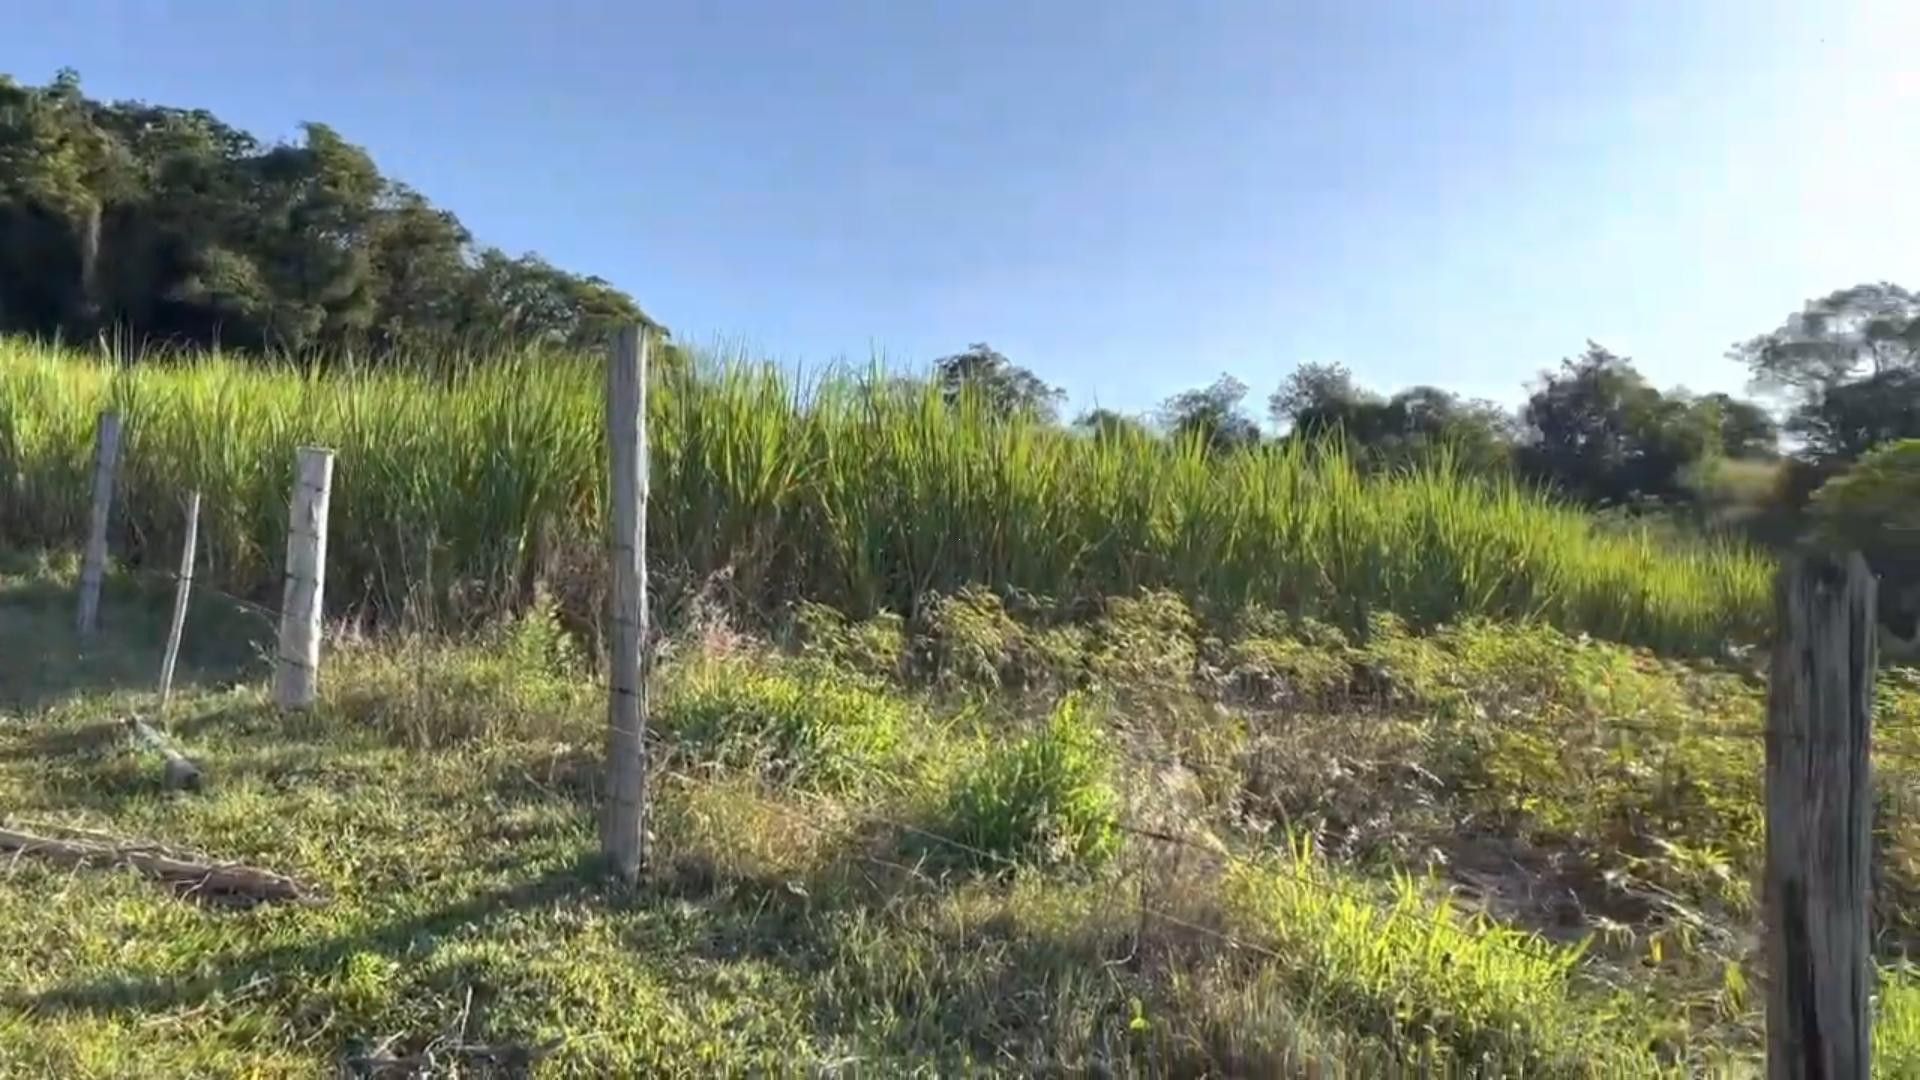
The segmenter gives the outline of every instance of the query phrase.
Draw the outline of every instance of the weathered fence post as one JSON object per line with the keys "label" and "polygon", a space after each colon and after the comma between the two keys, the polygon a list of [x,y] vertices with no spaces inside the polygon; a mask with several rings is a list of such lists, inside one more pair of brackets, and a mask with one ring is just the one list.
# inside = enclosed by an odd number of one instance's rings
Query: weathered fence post
{"label": "weathered fence post", "polygon": [[274,683],[274,700],[279,707],[291,709],[308,708],[315,702],[318,683],[327,526],[333,458],[330,450],[299,447],[290,510],[285,577]]}
{"label": "weathered fence post", "polygon": [[187,613],[196,555],[198,521],[201,498],[199,491],[189,493],[185,508],[185,530],[176,582],[176,589],[170,625],[160,676],[160,708],[163,715],[168,705]]}
{"label": "weathered fence post", "polygon": [[108,529],[121,437],[121,420],[118,412],[110,410],[101,413],[98,419],[88,536],[84,551],[77,619],[77,631],[84,640],[97,632],[99,599],[106,567]]}
{"label": "weathered fence post", "polygon": [[1768,1078],[1849,1078],[1869,1076],[1871,1047],[1870,995],[1874,970],[1869,951],[1871,825],[1870,746],[1874,694],[1876,602],[1875,580],[1857,553],[1842,557],[1808,554],[1789,559],[1776,580],[1776,640],[1772,657],[1766,750],[1767,847],[1765,897],[1770,984],[1767,1011]]}
{"label": "weathered fence post", "polygon": [[641,326],[630,326],[619,331],[611,349],[607,380],[607,426],[609,440],[612,578],[607,752],[608,792],[602,823],[602,849],[613,873],[629,884],[637,880],[646,858],[647,770],[645,740],[647,712],[646,655],[649,620],[646,559],[646,511],[649,489],[646,425],[647,338]]}

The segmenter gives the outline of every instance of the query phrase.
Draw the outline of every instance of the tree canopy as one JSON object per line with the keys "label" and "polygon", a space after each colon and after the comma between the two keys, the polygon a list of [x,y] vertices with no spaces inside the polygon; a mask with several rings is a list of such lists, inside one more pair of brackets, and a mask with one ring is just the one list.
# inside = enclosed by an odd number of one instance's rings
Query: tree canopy
{"label": "tree canopy", "polygon": [[597,346],[617,324],[646,319],[633,300],[599,278],[565,272],[534,255],[513,256],[478,246],[456,217],[380,171],[368,154],[322,123],[309,123],[297,144],[263,144],[206,111],[90,100],[73,71],[63,71],[46,86],[26,86],[0,74],[0,330],[82,338],[112,326],[135,336],[245,349],[356,351],[376,355],[494,342]]}
{"label": "tree canopy", "polygon": [[1058,419],[1058,407],[1065,395],[1063,391],[1044,382],[1030,370],[1014,364],[1005,356],[984,343],[974,343],[964,352],[944,357],[934,363],[934,377],[944,398],[952,405],[968,394],[976,395],[986,408],[1002,417],[1022,414],[1052,422]]}
{"label": "tree canopy", "polygon": [[1159,417],[1161,425],[1176,438],[1198,438],[1211,453],[1256,445],[1261,439],[1260,427],[1241,407],[1249,387],[1230,375],[1223,374],[1207,387],[1185,391],[1169,398],[1160,406]]}

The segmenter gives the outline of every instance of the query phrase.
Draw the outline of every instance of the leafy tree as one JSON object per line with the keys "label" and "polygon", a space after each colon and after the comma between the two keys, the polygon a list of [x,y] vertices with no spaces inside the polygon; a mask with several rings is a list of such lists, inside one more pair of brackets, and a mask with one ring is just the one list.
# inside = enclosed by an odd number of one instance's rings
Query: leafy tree
{"label": "leafy tree", "polygon": [[1301,434],[1317,435],[1335,427],[1346,427],[1352,435],[1362,434],[1354,423],[1366,409],[1380,405],[1378,397],[1358,388],[1345,365],[1309,363],[1300,365],[1268,400],[1269,413],[1275,422]]}
{"label": "leafy tree", "polygon": [[599,344],[616,324],[646,319],[630,299],[599,279],[566,273],[537,258],[476,249],[458,219],[381,174],[369,155],[324,124],[307,124],[301,142],[264,146],[205,111],[88,100],[71,71],[44,87],[23,86],[0,75],[0,330],[85,337],[112,324],[134,335],[255,349],[352,350],[388,356],[451,343],[525,341],[573,347]]}
{"label": "leafy tree", "polygon": [[1904,636],[1912,636],[1915,615],[1920,613],[1920,438],[1887,443],[1865,454],[1849,471],[1826,482],[1813,496],[1810,510],[1818,538],[1836,547],[1860,550],[1883,580],[1883,612]]}
{"label": "leafy tree", "polygon": [[966,393],[973,393],[993,412],[1002,416],[1024,414],[1052,422],[1057,420],[1059,403],[1064,399],[1064,391],[1047,384],[1031,371],[1017,365],[985,343],[975,343],[963,352],[936,360],[934,377],[947,401],[954,404]]}
{"label": "leafy tree", "polygon": [[1149,434],[1146,425],[1136,418],[1105,408],[1094,408],[1083,413],[1074,420],[1073,427],[1088,433],[1097,440],[1134,437]]}
{"label": "leafy tree", "polygon": [[1757,385],[1783,392],[1792,404],[1786,429],[1803,440],[1811,456],[1826,461],[1848,461],[1889,440],[1920,436],[1920,296],[1892,283],[1880,282],[1843,289],[1809,303],[1775,330],[1735,346],[1729,355],[1747,364]]}
{"label": "leafy tree", "polygon": [[1641,499],[1687,498],[1684,469],[1718,449],[1719,433],[1713,408],[1701,409],[1680,395],[1666,396],[1646,382],[1629,361],[1590,341],[1582,357],[1564,361],[1559,372],[1548,374],[1522,411],[1529,441],[1522,454],[1526,469],[1578,499],[1600,505],[1629,503]]}
{"label": "leafy tree", "polygon": [[1718,431],[1720,452],[1730,459],[1769,459],[1777,456],[1779,451],[1780,426],[1766,409],[1754,402],[1736,398],[1721,391],[1700,397],[1694,407],[1705,411]]}
{"label": "leafy tree", "polygon": [[1185,391],[1168,398],[1159,409],[1159,422],[1177,438],[1198,437],[1210,452],[1220,452],[1257,445],[1262,437],[1257,423],[1245,414],[1241,404],[1249,390],[1245,384],[1229,375],[1224,374],[1208,387]]}
{"label": "leafy tree", "polygon": [[1853,460],[1884,444],[1896,440],[1920,438],[1920,369],[1891,368],[1856,381],[1841,383],[1820,391],[1818,396],[1797,408],[1789,419],[1788,429],[1805,441],[1807,448],[1817,458],[1844,462]]}
{"label": "leafy tree", "polygon": [[1429,386],[1415,386],[1386,399],[1356,386],[1347,369],[1339,365],[1309,364],[1300,366],[1269,399],[1269,413],[1295,437],[1320,438],[1338,434],[1362,464],[1379,469],[1411,464],[1445,450],[1463,467],[1473,471],[1497,471],[1509,466],[1514,435],[1512,418],[1491,402],[1465,401],[1447,391]]}
{"label": "leafy tree", "polygon": [[1823,392],[1864,375],[1876,375],[1920,366],[1920,297],[1897,285],[1885,282],[1857,285],[1807,303],[1802,311],[1789,317],[1779,328],[1734,346],[1729,355],[1748,365],[1758,384],[1784,389],[1804,402],[1815,399]]}

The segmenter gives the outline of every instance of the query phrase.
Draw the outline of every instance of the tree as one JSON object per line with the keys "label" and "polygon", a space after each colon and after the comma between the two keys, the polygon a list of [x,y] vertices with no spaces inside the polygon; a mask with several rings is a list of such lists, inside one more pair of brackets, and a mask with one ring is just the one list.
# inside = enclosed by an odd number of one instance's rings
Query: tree
{"label": "tree", "polygon": [[1882,615],[1905,636],[1912,636],[1915,615],[1920,614],[1920,438],[1887,443],[1865,454],[1849,471],[1826,482],[1813,496],[1810,509],[1817,537],[1832,546],[1860,550],[1883,580]]}
{"label": "tree", "polygon": [[1378,409],[1378,417],[1366,426],[1372,439],[1368,451],[1381,466],[1409,465],[1445,452],[1462,469],[1471,472],[1503,472],[1511,468],[1517,433],[1512,415],[1495,402],[1465,398],[1432,386],[1417,386],[1396,394]]}
{"label": "tree", "polygon": [[1920,297],[1897,285],[1885,282],[1857,285],[1807,303],[1801,312],[1791,315],[1779,328],[1735,345],[1728,355],[1748,365],[1759,385],[1785,390],[1803,403],[1816,399],[1824,392],[1863,375],[1872,376],[1895,370],[1911,370],[1920,364]]}
{"label": "tree", "polygon": [[1210,452],[1216,453],[1257,445],[1261,437],[1259,426],[1243,411],[1241,404],[1248,391],[1246,385],[1229,375],[1224,374],[1208,387],[1185,391],[1168,398],[1159,409],[1159,422],[1177,438],[1198,438]]}
{"label": "tree", "polygon": [[1883,444],[1897,440],[1920,438],[1920,369],[1890,368],[1856,381],[1841,383],[1821,390],[1818,395],[1793,411],[1787,428],[1802,440],[1815,458],[1838,462],[1852,461]]}
{"label": "tree", "polygon": [[1719,434],[1719,451],[1730,459],[1772,459],[1779,453],[1780,426],[1766,409],[1754,402],[1736,398],[1723,392],[1716,392],[1699,397],[1695,407],[1707,411]]}
{"label": "tree", "polygon": [[1686,498],[1684,469],[1716,450],[1719,435],[1711,409],[1699,409],[1682,395],[1666,396],[1646,382],[1629,361],[1590,341],[1582,357],[1564,361],[1559,372],[1548,374],[1522,411],[1529,439],[1522,456],[1526,469],[1572,496],[1597,505],[1629,503],[1644,498]]}
{"label": "tree", "polygon": [[1095,408],[1082,413],[1074,420],[1073,427],[1087,433],[1097,440],[1103,440],[1142,437],[1148,434],[1148,428],[1136,418],[1105,408]]}
{"label": "tree", "polygon": [[453,343],[526,341],[572,348],[598,347],[616,324],[648,320],[632,300],[600,279],[569,274],[538,259],[477,250],[456,217],[381,174],[369,155],[324,124],[307,124],[300,142],[265,146],[204,111],[86,99],[76,74],[64,71],[46,87],[26,87],[0,75],[0,329],[83,338],[112,325],[135,335],[251,349],[354,351],[385,357]]}
{"label": "tree", "polygon": [[1350,426],[1366,409],[1380,405],[1378,397],[1360,389],[1354,384],[1349,369],[1339,364],[1307,363],[1296,368],[1268,400],[1269,413],[1275,422],[1302,434],[1317,435],[1335,427]]}
{"label": "tree", "polygon": [[994,414],[1005,417],[1024,415],[1041,419],[1050,423],[1057,420],[1059,403],[1066,397],[1063,391],[1046,383],[1031,371],[1017,365],[985,343],[975,343],[963,352],[936,360],[934,377],[944,398],[952,405],[971,393]]}
{"label": "tree", "polygon": [[1920,296],[1890,282],[1855,285],[1809,303],[1774,330],[1733,347],[1729,355],[1748,365],[1756,385],[1784,393],[1792,405],[1785,428],[1803,440],[1813,457],[1830,462],[1850,461],[1888,440],[1920,436]]}
{"label": "tree", "polygon": [[1355,385],[1346,367],[1330,364],[1305,364],[1296,369],[1269,399],[1269,410],[1276,423],[1288,427],[1290,437],[1319,439],[1338,436],[1362,466],[1378,469],[1409,465],[1446,451],[1456,464],[1469,471],[1498,471],[1509,467],[1514,436],[1512,418],[1491,402],[1465,401],[1450,392],[1432,386],[1415,386],[1386,399]]}

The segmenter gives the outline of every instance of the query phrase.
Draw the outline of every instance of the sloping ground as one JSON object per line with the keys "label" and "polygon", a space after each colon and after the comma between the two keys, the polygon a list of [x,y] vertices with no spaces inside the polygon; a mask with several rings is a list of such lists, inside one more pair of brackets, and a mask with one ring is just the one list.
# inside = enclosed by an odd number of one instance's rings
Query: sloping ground
{"label": "sloping ground", "polygon": [[[1619,1076],[1752,1066],[1757,1002],[1747,934],[1757,743],[1705,733],[1751,720],[1757,689],[1738,674],[1681,667],[1542,630],[1478,626],[1417,638],[1382,622],[1365,642],[1250,612],[1228,628],[1204,628],[1169,595],[1115,601],[1090,622],[1018,618],[976,593],[935,606],[923,624],[845,623],[817,608],[802,618],[785,657],[737,637],[715,618],[695,619],[665,649],[659,674],[654,870],[638,891],[609,890],[593,872],[600,699],[567,638],[538,613],[460,647],[399,640],[332,651],[321,709],[282,717],[265,705],[259,671],[220,655],[248,626],[211,613],[190,633],[193,682],[165,720],[210,772],[208,791],[174,794],[125,742],[117,718],[152,704],[137,682],[154,657],[157,599],[124,587],[109,597],[109,636],[79,656],[59,573],[39,568],[0,581],[0,814],[13,828],[77,827],[193,848],[289,874],[328,898],[316,906],[214,907],[121,870],[53,868],[28,855],[0,865],[0,1075],[270,1075],[693,1075],[809,1071],[863,1075],[1109,1071],[1141,1075],[1294,1073],[1318,1063],[1369,1076],[1424,1064],[1496,1074]],[[1920,1065],[1920,993],[1890,970],[1881,1004],[1881,1067],[1891,1076]],[[1912,886],[1910,786],[1888,778],[1882,898],[1897,913]],[[1890,681],[1885,761],[1898,761],[1916,696]],[[1882,920],[1890,963],[1909,933],[1896,914]]]}

